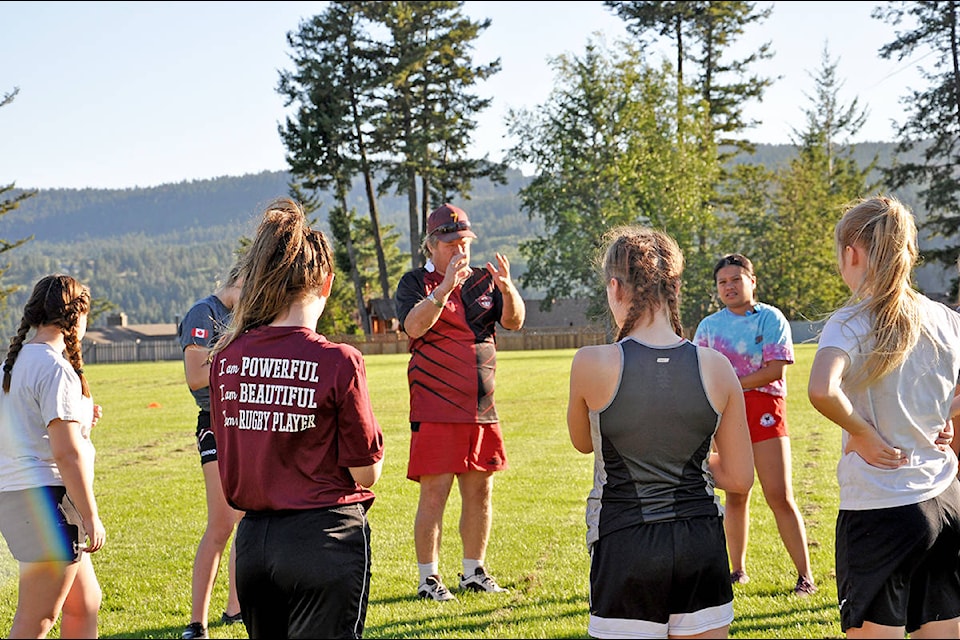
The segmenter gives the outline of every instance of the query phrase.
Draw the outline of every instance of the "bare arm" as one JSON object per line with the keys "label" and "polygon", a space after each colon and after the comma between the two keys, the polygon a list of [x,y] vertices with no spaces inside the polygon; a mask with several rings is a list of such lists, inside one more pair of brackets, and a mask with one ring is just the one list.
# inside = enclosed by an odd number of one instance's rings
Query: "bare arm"
{"label": "bare arm", "polygon": [[937,446],[947,445],[953,450],[956,455],[960,456],[960,441],[955,436],[955,430],[953,420],[960,412],[960,384],[954,389],[954,397],[951,403],[949,417],[936,442]]}
{"label": "bare arm", "polygon": [[789,362],[781,360],[771,360],[763,363],[761,368],[740,378],[740,384],[743,390],[759,388],[785,377],[785,369]]}
{"label": "bare arm", "polygon": [[365,488],[370,488],[378,481],[381,475],[383,462],[382,458],[374,464],[360,467],[349,467],[349,470],[354,480],[361,486]]}
{"label": "bare arm", "polygon": [[960,412],[960,384],[955,389],[954,393],[954,397],[951,403],[950,410],[950,419],[957,417]]}
{"label": "bare arm", "polygon": [[189,388],[194,391],[209,386],[209,372],[210,368],[208,360],[209,351],[198,345],[190,344],[185,347],[183,355],[185,378]]}
{"label": "bare arm", "polygon": [[51,450],[64,483],[67,493],[77,508],[83,520],[84,529],[88,538],[87,552],[95,552],[101,548],[105,541],[105,528],[100,519],[93,489],[94,474],[93,449],[82,437],[80,422],[55,419],[47,426]]}
{"label": "bare arm", "polygon": [[599,345],[580,348],[575,354],[571,366],[567,415],[568,431],[571,442],[578,451],[587,454],[594,451],[588,414],[591,409],[599,409],[611,400],[620,372],[620,364],[619,349],[616,345]]}
{"label": "bare arm", "polygon": [[567,411],[567,418],[569,437],[575,449],[584,454],[592,453],[593,449],[589,420],[589,409],[583,394],[584,386],[588,377],[584,370],[588,368],[590,356],[582,349],[577,351],[572,362],[569,384],[569,395]]}
{"label": "bare arm", "polygon": [[841,350],[830,346],[817,351],[811,370],[808,385],[808,398],[816,410],[846,431],[850,437],[844,454],[856,451],[867,463],[880,468],[895,469],[907,462],[898,448],[891,446],[882,439],[876,429],[855,410],[849,398],[840,387],[845,370],[849,365],[849,357]]}
{"label": "bare arm", "polygon": [[728,359],[720,353],[710,348],[699,347],[706,391],[711,401],[722,414],[714,437],[714,451],[710,454],[709,467],[718,489],[739,493],[747,493],[754,483],[754,465],[752,445],[747,424],[744,398],[738,377]]}

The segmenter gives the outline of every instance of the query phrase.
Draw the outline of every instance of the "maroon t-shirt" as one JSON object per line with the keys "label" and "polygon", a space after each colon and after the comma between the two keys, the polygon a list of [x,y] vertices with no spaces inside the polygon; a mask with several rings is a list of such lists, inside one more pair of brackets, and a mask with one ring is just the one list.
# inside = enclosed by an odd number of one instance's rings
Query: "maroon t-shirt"
{"label": "maroon t-shirt", "polygon": [[[452,292],[436,323],[422,337],[409,340],[410,361],[408,367],[408,380],[410,391],[410,422],[494,423],[499,421],[494,402],[496,358],[495,330],[502,316],[503,298],[486,268],[473,267],[471,276],[459,287]],[[401,327],[411,309],[442,282],[443,275],[420,267],[403,275],[396,290],[397,312]]]}
{"label": "maroon t-shirt", "polygon": [[232,507],[246,511],[299,510],[373,501],[374,493],[355,483],[347,468],[371,465],[383,457],[383,433],[372,412],[362,354],[353,346],[328,342],[325,337],[307,328],[262,326],[242,334],[214,358],[210,373],[211,420],[218,448],[218,462],[224,493]]}

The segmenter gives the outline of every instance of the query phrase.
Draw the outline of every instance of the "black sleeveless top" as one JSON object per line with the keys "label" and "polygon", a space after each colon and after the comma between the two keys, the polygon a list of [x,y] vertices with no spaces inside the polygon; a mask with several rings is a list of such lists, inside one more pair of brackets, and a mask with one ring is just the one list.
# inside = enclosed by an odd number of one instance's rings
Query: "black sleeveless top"
{"label": "black sleeveless top", "polygon": [[626,338],[617,343],[621,351],[621,375],[615,395],[606,407],[589,415],[595,452],[594,487],[589,495],[587,511],[588,545],[607,533],[633,525],[705,516],[720,516],[722,511],[707,461],[720,416],[709,401],[702,381],[697,347],[686,340],[668,347],[648,346],[632,338]]}

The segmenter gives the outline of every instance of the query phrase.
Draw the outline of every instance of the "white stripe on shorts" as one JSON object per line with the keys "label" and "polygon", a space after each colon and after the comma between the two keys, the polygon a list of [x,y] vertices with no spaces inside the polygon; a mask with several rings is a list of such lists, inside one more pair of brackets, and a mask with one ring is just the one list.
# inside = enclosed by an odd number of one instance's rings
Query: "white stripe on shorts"
{"label": "white stripe on shorts", "polygon": [[602,618],[591,614],[589,619],[588,634],[595,638],[665,638],[669,635],[687,636],[694,635],[731,624],[734,618],[733,603],[729,602],[724,604],[689,613],[671,614],[668,624],[639,620],[616,618]]}

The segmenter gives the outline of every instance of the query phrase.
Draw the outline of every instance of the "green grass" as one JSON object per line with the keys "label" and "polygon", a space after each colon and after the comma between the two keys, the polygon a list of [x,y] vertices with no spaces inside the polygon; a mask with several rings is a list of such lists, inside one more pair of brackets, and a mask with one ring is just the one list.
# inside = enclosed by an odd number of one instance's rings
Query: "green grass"
{"label": "green grass", "polygon": [[[576,452],[568,440],[565,417],[571,350],[501,352],[499,359],[497,398],[511,468],[496,476],[494,498],[495,517],[486,563],[510,593],[499,595],[467,594],[444,604],[416,600],[417,577],[412,533],[418,486],[405,478],[409,425],[407,417],[406,354],[368,356],[366,360],[373,407],[386,437],[384,476],[374,488],[378,497],[369,515],[373,532],[373,575],[365,638],[586,638],[589,559],[585,547],[584,501],[592,482],[592,457]],[[96,491],[108,535],[106,547],[92,558],[104,592],[99,628],[103,638],[177,638],[189,619],[191,562],[205,521],[202,478],[193,435],[196,411],[178,362],[91,365],[87,369],[95,399],[105,410],[93,437],[98,450]],[[788,369],[788,416],[792,437],[795,493],[806,522],[818,594],[803,600],[791,595],[796,576],[758,487],[753,494],[751,536],[747,553],[751,583],[737,588],[731,637],[799,638],[840,637],[833,566],[834,525],[838,496],[834,472],[841,431],[821,418],[806,400],[806,382],[815,346],[797,345],[798,362]],[[459,496],[454,488],[445,515],[440,569],[448,584],[455,583],[462,553],[458,534]],[[16,564],[5,548],[0,548],[0,634],[8,632],[16,604]],[[217,621],[226,598],[225,563],[212,600],[210,620]],[[211,638],[246,637],[243,626],[212,623]]]}

